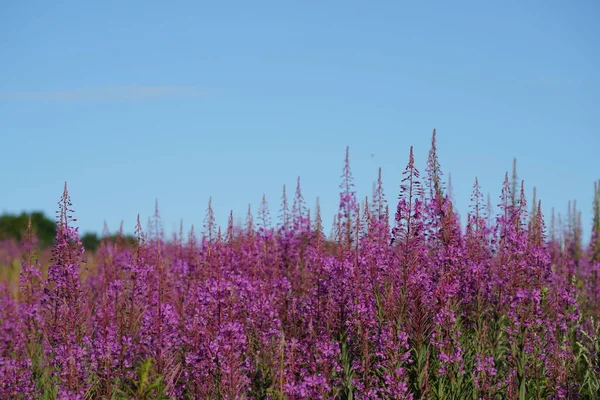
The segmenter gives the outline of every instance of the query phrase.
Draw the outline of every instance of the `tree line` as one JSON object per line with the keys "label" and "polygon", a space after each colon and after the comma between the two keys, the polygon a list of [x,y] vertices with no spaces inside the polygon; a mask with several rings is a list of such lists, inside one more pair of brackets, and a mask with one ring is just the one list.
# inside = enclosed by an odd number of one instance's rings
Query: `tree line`
{"label": "tree line", "polygon": [[[13,240],[19,242],[24,240],[26,231],[30,220],[32,230],[38,240],[38,245],[42,248],[46,248],[53,245],[56,237],[56,222],[40,211],[35,211],[31,212],[22,212],[18,214],[5,213],[0,216],[0,240]],[[85,249],[92,252],[96,251],[102,240],[116,240],[117,235],[101,236],[94,232],[87,232],[81,236],[82,243]],[[129,241],[133,241],[133,236],[126,234],[123,238]]]}

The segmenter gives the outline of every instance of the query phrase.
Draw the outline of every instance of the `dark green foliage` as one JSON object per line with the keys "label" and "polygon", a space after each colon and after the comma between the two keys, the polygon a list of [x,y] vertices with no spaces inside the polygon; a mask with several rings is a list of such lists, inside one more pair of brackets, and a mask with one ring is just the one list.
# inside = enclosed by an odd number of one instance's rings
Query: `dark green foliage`
{"label": "dark green foliage", "polygon": [[37,211],[29,213],[23,212],[19,215],[15,214],[4,214],[0,216],[0,240],[12,239],[21,242],[28,225],[29,218],[31,218],[31,225],[34,232],[39,241],[40,247],[47,247],[53,244],[56,233],[56,222],[45,216],[43,212]]}
{"label": "dark green foliage", "polygon": [[97,250],[100,245],[102,241],[107,241],[112,243],[119,242],[130,245],[133,245],[135,242],[135,238],[130,235],[118,235],[118,234],[101,237],[99,237],[96,233],[88,232],[81,237],[82,243],[86,251],[93,252]]}
{"label": "dark green foliage", "polygon": [[82,244],[87,252],[88,251],[94,252],[99,247],[101,239],[99,237],[96,233],[88,232],[81,237]]}
{"label": "dark green foliage", "polygon": [[[25,233],[30,219],[34,236],[38,238],[40,248],[46,248],[54,244],[56,233],[56,222],[46,216],[40,211],[29,212],[31,213],[23,212],[20,214],[10,214],[8,213],[0,215],[0,240],[14,240],[21,243],[25,237]],[[89,252],[95,252],[98,248],[102,240],[107,240],[111,242],[121,241],[128,244],[134,244],[134,237],[130,235],[112,235],[101,237],[96,233],[92,232],[86,232],[81,238],[84,248]]]}

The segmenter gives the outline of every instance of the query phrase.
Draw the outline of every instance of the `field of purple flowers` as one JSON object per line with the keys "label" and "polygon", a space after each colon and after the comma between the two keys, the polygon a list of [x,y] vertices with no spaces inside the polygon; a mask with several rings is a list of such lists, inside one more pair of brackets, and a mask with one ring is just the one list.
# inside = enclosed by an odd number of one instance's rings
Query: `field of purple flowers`
{"label": "field of purple flowers", "polygon": [[419,175],[411,150],[393,209],[389,212],[380,174],[371,197],[357,201],[347,152],[343,171],[339,209],[331,236],[325,236],[319,208],[308,210],[299,185],[289,204],[284,191],[278,223],[273,227],[265,197],[255,218],[249,210],[244,228],[234,227],[232,214],[223,233],[217,226],[210,202],[201,236],[181,233],[166,241],[158,212],[144,231],[138,221],[136,243],[106,240],[95,254],[85,254],[76,228],[66,187],[59,204],[57,236],[49,262],[44,262],[31,230],[21,245],[5,244],[0,275],[0,399],[321,399],[600,399],[600,184],[593,191],[594,219],[590,244],[582,244],[582,221],[576,208],[569,206],[568,216],[547,226],[538,200],[526,201],[523,184],[504,179],[497,215],[492,215],[476,180],[466,226],[462,225],[441,176],[434,135],[424,176]]}

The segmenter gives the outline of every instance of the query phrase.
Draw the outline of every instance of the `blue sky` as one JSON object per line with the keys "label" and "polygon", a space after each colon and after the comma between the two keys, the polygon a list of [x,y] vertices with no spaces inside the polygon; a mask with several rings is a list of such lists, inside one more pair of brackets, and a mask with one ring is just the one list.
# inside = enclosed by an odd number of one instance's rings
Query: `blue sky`
{"label": "blue sky", "polygon": [[502,179],[516,156],[528,193],[535,185],[548,215],[552,206],[565,213],[568,200],[576,199],[583,213],[586,235],[590,228],[593,181],[600,178],[600,44],[600,5],[595,1],[501,1],[444,2],[256,1],[241,2],[65,1],[4,1],[0,6],[0,189],[0,213],[42,209],[52,216],[66,180],[82,231],[100,231],[105,220],[113,231],[123,220],[126,231],[132,232],[138,212],[145,222],[157,199],[168,232],[183,219],[186,229],[192,224],[201,227],[210,195],[219,221],[224,224],[230,209],[242,219],[250,202],[255,211],[264,192],[276,221],[283,183],[292,191],[298,175],[309,206],[320,196],[326,222],[330,222],[339,201],[338,189],[346,144],[351,148],[351,164],[360,198],[368,195],[381,165],[386,192],[393,205],[411,144],[415,147],[416,160],[423,173],[432,129],[436,128],[443,172],[451,174],[458,208],[465,216],[475,175],[497,205]]}

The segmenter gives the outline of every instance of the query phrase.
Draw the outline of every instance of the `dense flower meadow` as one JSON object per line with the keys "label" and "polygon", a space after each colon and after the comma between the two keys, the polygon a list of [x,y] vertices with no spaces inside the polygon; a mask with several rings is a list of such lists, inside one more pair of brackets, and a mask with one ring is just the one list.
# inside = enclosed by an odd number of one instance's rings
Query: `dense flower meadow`
{"label": "dense flower meadow", "polygon": [[0,399],[323,399],[600,399],[600,185],[594,186],[594,218],[591,242],[582,245],[582,223],[576,208],[570,206],[567,216],[546,226],[539,201],[526,202],[524,185],[506,177],[494,216],[475,181],[466,227],[462,225],[444,183],[436,151],[435,132],[424,175],[417,170],[412,151],[400,183],[398,200],[389,212],[380,172],[371,197],[357,200],[347,152],[344,164],[339,209],[331,235],[325,235],[318,205],[311,214],[303,198],[299,180],[294,197],[289,202],[284,190],[278,222],[273,226],[265,197],[255,218],[249,210],[245,227],[234,226],[232,214],[223,233],[217,226],[210,202],[201,235],[181,233],[166,241],[158,211],[144,231],[138,221],[135,245],[125,241],[105,241],[94,255],[83,251],[66,186],[59,205],[56,241],[49,257],[36,247],[34,233],[29,230],[23,244],[3,243],[0,257]]}

